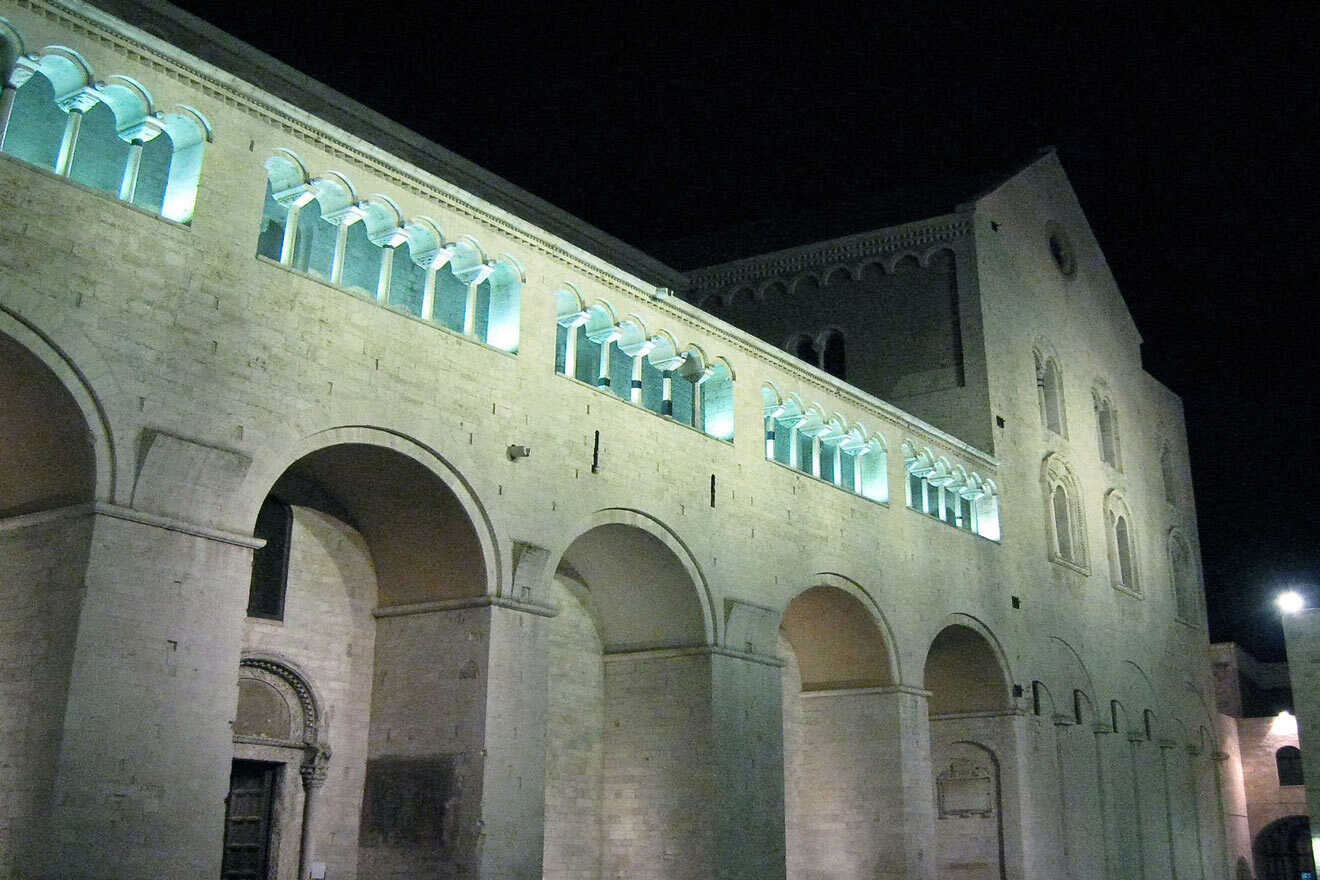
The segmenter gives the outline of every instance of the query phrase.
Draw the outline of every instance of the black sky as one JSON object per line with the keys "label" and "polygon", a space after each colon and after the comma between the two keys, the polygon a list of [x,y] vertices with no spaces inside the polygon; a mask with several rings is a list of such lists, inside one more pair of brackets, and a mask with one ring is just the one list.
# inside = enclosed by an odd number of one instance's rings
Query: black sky
{"label": "black sky", "polygon": [[1233,638],[1265,660],[1281,657],[1281,636],[1268,598],[1285,583],[1310,584],[1312,601],[1320,602],[1320,521],[1314,434],[1320,236],[1316,235],[1317,50],[1320,4],[1190,5],[1184,11],[1160,12],[1151,5],[1057,3],[1023,11],[1001,4],[815,6],[795,11],[767,4],[553,5],[502,8],[488,3],[316,5],[181,1],[180,6],[642,250],[683,266],[675,242],[750,223],[789,218],[806,229],[822,217],[880,217],[888,194],[1006,171],[1042,146],[1055,144],[1145,341],[1145,368],[1183,397],[1188,420],[1212,640]]}

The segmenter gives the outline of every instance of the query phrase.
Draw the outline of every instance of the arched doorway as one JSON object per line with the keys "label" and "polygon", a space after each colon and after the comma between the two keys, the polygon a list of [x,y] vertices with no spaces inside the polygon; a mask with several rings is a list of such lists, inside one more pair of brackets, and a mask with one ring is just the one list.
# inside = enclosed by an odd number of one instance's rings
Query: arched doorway
{"label": "arched doorway", "polygon": [[903,770],[901,717],[904,700],[914,699],[895,688],[890,647],[874,616],[858,597],[841,586],[820,584],[803,591],[787,605],[780,628],[780,652],[786,663],[783,675],[785,814],[788,878],[811,878],[828,868],[828,876],[847,880],[904,874]]}
{"label": "arched doorway", "polygon": [[[302,681],[315,683],[324,720],[303,720],[302,734],[270,737],[250,730],[236,735],[234,778],[250,793],[265,785],[274,810],[266,829],[270,854],[268,877],[304,876],[313,864],[322,863],[330,877],[475,871],[482,825],[492,608],[481,603],[487,593],[487,564],[476,526],[443,474],[444,463],[390,435],[380,436],[403,449],[365,442],[338,442],[310,451],[286,467],[269,489],[255,518],[254,533],[267,544],[254,553],[242,647],[244,657],[280,658],[261,668],[245,659],[238,708],[240,726],[263,716],[251,707],[276,705],[262,687],[280,689],[277,667],[296,668]],[[310,816],[301,811],[317,802],[328,806]]]}
{"label": "arched doorway", "polygon": [[983,633],[970,624],[954,623],[941,630],[930,646],[924,669],[924,686],[931,694],[929,701],[931,755],[936,795],[935,850],[936,876],[969,880],[1003,880],[1007,875],[1005,865],[1005,829],[1004,768],[1001,756],[1015,754],[1015,736],[1006,676],[996,651]]}
{"label": "arched doorway", "polygon": [[680,544],[658,523],[624,512],[605,512],[562,553],[552,580],[553,600],[560,612],[550,625],[548,640],[548,720],[546,740],[544,878],[570,880],[639,876],[677,878],[710,876],[713,792],[711,725],[712,682],[707,615],[698,573]]}
{"label": "arched doorway", "polygon": [[0,333],[0,506],[0,619],[0,648],[7,659],[5,699],[6,733],[0,739],[0,825],[8,827],[7,846],[0,846],[0,874],[34,875],[43,854],[34,849],[50,806],[61,746],[75,642],[93,530],[90,506],[96,486],[96,464],[90,430],[76,401],[56,375],[32,351],[9,336]]}
{"label": "arched doorway", "polygon": [[1304,880],[1315,877],[1316,868],[1312,851],[1310,823],[1306,816],[1294,815],[1276,821],[1268,825],[1258,833],[1253,844],[1253,854],[1258,880]]}

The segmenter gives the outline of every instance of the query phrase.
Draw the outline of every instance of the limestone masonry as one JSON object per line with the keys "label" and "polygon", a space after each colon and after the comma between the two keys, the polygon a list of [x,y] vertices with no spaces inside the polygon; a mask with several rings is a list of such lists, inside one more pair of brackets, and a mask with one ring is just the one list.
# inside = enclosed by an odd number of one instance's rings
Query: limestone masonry
{"label": "limestone masonry", "polygon": [[1180,400],[1140,368],[1140,338],[1055,153],[1046,152],[946,214],[682,274],[667,267],[157,0],[0,0],[0,650],[0,876],[18,878],[455,878],[589,880],[935,879],[1225,880],[1250,849],[1232,815],[1244,787],[1234,731],[1215,713],[1187,444]]}

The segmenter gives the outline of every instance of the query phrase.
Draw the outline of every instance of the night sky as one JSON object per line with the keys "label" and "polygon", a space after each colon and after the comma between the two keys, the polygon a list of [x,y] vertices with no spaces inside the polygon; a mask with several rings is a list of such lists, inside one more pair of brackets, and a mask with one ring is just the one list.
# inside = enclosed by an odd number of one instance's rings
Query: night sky
{"label": "night sky", "polygon": [[865,229],[919,192],[953,196],[970,181],[1009,171],[1046,145],[1055,145],[1143,336],[1145,368],[1183,397],[1189,431],[1212,640],[1235,639],[1262,659],[1282,659],[1281,633],[1269,599],[1282,585],[1299,585],[1320,603],[1320,521],[1314,429],[1320,237],[1316,235],[1317,51],[1320,3],[1270,4],[1261,10],[1196,3],[1189,12],[1156,12],[1151,5],[1056,3],[1016,14],[1003,3],[910,10],[887,3],[785,11],[766,4],[669,4],[651,11],[626,4],[552,4],[516,11],[491,4],[359,4],[343,15],[326,5],[226,3],[186,0],[178,5],[632,245],[682,268],[696,241],[749,224],[777,221],[828,234]]}

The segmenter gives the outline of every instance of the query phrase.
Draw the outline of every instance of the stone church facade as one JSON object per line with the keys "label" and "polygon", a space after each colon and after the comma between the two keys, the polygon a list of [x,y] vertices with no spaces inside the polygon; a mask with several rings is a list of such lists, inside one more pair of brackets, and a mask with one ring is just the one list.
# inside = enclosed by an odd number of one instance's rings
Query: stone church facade
{"label": "stone church facade", "polygon": [[1048,152],[950,214],[680,274],[155,0],[90,5],[72,0],[0,0],[4,92],[0,116],[0,602],[0,876],[23,878],[755,878],[1225,878],[1238,857],[1225,831],[1225,771],[1210,682],[1195,518],[1181,402],[1140,368],[1140,338],[1056,157]]}

